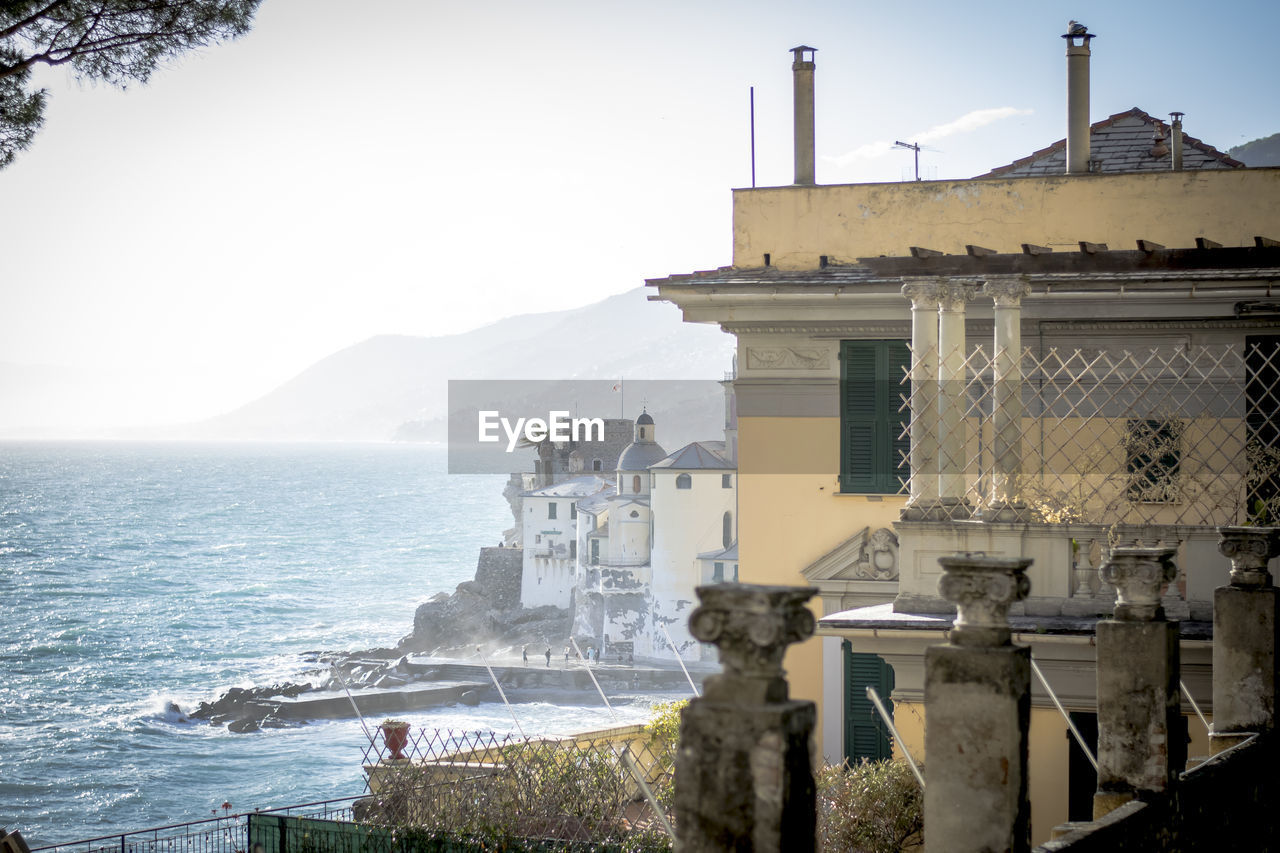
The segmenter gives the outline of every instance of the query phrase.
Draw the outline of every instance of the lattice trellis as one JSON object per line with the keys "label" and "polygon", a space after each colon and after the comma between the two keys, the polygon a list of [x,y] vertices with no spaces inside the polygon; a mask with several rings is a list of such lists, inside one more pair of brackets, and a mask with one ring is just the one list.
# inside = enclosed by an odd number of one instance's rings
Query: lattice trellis
{"label": "lattice trellis", "polygon": [[[998,357],[980,345],[963,354],[953,353],[951,376],[964,376],[946,383],[916,381],[901,396],[903,410],[916,413],[916,426],[906,428],[914,440],[936,445],[935,463],[911,476],[930,479],[904,485],[927,510],[941,474],[943,494],[937,505],[947,505],[947,477],[963,482],[964,498],[976,514],[1011,504],[1028,520],[1116,525],[1218,525],[1280,518],[1280,437],[1276,436],[1280,413],[1274,382],[1265,380],[1280,371],[1274,350],[1254,348],[1247,356],[1239,345],[1123,349],[1023,351],[1019,380],[997,378]],[[953,398],[958,412],[948,420],[944,409]]]}
{"label": "lattice trellis", "polygon": [[635,732],[631,737],[610,736],[531,740],[487,732],[425,729],[412,732],[395,758],[380,731],[364,754],[370,795],[360,817],[369,823],[446,832],[459,837],[514,837],[576,842],[627,842],[632,845],[665,847],[669,842],[647,796],[652,794],[670,823],[674,814],[674,748],[663,738]]}

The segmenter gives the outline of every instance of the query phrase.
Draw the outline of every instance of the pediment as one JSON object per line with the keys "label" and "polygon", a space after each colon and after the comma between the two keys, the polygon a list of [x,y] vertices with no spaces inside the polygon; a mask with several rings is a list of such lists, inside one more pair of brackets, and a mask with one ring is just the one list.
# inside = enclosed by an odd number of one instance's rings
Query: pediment
{"label": "pediment", "polygon": [[811,583],[821,589],[825,583],[844,581],[869,580],[895,580],[898,576],[898,539],[891,529],[881,528],[872,531],[870,527],[865,527],[801,570],[802,575]]}

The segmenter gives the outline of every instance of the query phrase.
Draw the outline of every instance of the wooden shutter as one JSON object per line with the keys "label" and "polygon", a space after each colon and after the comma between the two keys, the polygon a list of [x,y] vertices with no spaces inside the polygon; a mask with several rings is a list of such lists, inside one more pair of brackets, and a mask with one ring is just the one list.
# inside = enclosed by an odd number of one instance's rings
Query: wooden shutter
{"label": "wooden shutter", "polygon": [[873,654],[853,653],[851,643],[846,640],[842,644],[845,667],[844,681],[845,689],[844,715],[845,729],[845,756],[851,765],[863,759],[880,760],[892,758],[891,735],[866,694],[866,686],[873,686],[892,717],[893,707],[890,696],[894,687],[894,672],[881,657]]}
{"label": "wooden shutter", "polygon": [[844,341],[841,350],[841,490],[848,492],[884,493],[899,493],[908,474],[904,457],[910,448],[905,434],[907,414],[901,410],[904,372],[910,361],[909,349],[904,341]]}

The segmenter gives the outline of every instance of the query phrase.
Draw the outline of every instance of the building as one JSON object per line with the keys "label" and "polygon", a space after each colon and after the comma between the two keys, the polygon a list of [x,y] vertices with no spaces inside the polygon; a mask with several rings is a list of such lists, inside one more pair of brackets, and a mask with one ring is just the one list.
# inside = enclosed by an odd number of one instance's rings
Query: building
{"label": "building", "polygon": [[614,489],[611,482],[592,473],[521,493],[522,536],[524,541],[521,592],[521,605],[527,608],[549,605],[564,608],[571,607],[578,560],[578,502],[583,499],[598,498]]}
{"label": "building", "polygon": [[[1274,513],[1274,354],[1280,334],[1280,303],[1271,298],[1280,258],[1280,169],[1247,169],[1211,148],[1134,110],[1089,127],[1087,87],[1088,37],[1068,38],[1068,139],[972,180],[821,186],[814,181],[811,120],[797,121],[796,185],[733,191],[733,266],[650,281],[657,298],[677,303],[688,322],[715,322],[737,337],[739,577],[749,583],[815,585],[821,590],[821,635],[789,650],[786,662],[794,695],[819,702],[820,749],[828,760],[886,754],[891,748],[862,694],[868,684],[893,697],[895,720],[917,757],[923,751],[922,652],[950,628],[953,609],[937,596],[938,556],[963,550],[1033,558],[1030,594],[1015,622],[1065,706],[1085,725],[1094,708],[1091,621],[1110,608],[1110,590],[1096,579],[1096,568],[1116,543],[1162,542],[1179,549],[1180,576],[1164,606],[1182,619],[1183,682],[1202,705],[1208,704],[1210,645],[1206,600],[1227,575],[1227,561],[1216,553],[1214,527]],[[1066,726],[1043,689],[1032,696],[1032,822],[1035,841],[1069,816],[1076,787],[1095,788],[1087,772],[1073,772]],[[799,102],[812,98],[812,48],[796,48],[794,67]],[[1193,755],[1203,744],[1204,726],[1190,722]]]}

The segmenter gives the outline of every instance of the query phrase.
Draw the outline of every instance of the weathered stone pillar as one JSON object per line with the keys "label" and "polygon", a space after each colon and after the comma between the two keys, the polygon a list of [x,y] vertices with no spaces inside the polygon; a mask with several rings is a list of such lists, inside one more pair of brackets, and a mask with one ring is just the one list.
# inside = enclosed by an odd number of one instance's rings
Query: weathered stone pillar
{"label": "weathered stone pillar", "polygon": [[1021,384],[1021,300],[1031,292],[1026,276],[1002,276],[988,279],[983,289],[994,301],[993,473],[990,500],[991,504],[987,519],[993,521],[1017,521],[1025,515],[1025,506],[1021,497],[1021,441],[1023,410]]}
{"label": "weathered stone pillar", "polygon": [[965,555],[939,558],[945,573],[939,582],[939,594],[958,605],[949,644],[927,648],[925,663],[926,742],[924,839],[926,853],[978,853],[982,851],[1027,851],[1030,847],[1027,760],[1030,701],[1030,650],[1013,644],[1007,616],[1010,605],[1027,597],[1031,585],[1025,574],[1031,558],[1003,559]]}
{"label": "weathered stone pillar", "polygon": [[680,744],[676,762],[676,850],[685,853],[709,851],[813,851],[815,846],[816,804],[811,740],[817,713],[813,702],[791,700],[781,664],[786,647],[813,634],[815,618],[804,605],[817,589],[728,583],[697,588],[701,604],[690,616],[690,631],[694,638],[717,645],[724,673],[707,679],[702,697],[692,700],[681,716]]}
{"label": "weathered stone pillar", "polygon": [[1124,803],[1144,795],[1168,793],[1176,777],[1185,766],[1186,748],[1180,723],[1179,662],[1179,623],[1167,621],[1160,601],[1165,589],[1177,576],[1173,548],[1116,547],[1100,571],[1101,578],[1118,589],[1113,618],[1097,623],[1098,788],[1094,801],[1094,818],[1098,819]]}
{"label": "weathered stone pillar", "polygon": [[939,444],[939,505],[945,518],[967,518],[970,513],[966,505],[964,416],[967,405],[965,385],[966,371],[965,305],[975,296],[975,288],[968,283],[942,280],[938,286],[939,308],[939,327],[938,340],[939,362],[938,420],[940,433]]}
{"label": "weathered stone pillar", "polygon": [[938,376],[939,280],[935,278],[904,279],[902,294],[911,301],[912,330],[911,387],[909,432],[910,448],[910,496],[902,513],[904,519],[925,519],[938,502],[938,454],[939,428],[937,406]]}
{"label": "weathered stone pillar", "polygon": [[1268,569],[1269,560],[1280,554],[1280,529],[1263,527],[1221,527],[1219,550],[1233,562],[1229,585],[1215,589],[1213,620],[1213,722],[1210,737],[1211,749],[1215,754],[1251,735],[1274,728],[1277,699],[1277,642],[1280,638],[1277,590]]}

